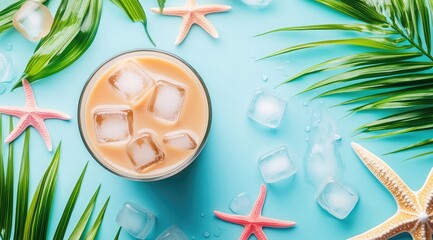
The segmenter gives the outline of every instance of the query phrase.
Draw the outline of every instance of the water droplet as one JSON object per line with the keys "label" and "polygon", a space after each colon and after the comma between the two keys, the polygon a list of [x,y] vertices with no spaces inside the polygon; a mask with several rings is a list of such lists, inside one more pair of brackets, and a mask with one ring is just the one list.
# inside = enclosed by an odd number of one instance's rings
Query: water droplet
{"label": "water droplet", "polygon": [[14,80],[15,76],[13,67],[12,62],[12,60],[9,55],[5,54],[2,54],[0,51],[0,82],[10,82]]}
{"label": "water droplet", "polygon": [[203,218],[204,216],[205,218],[205,213],[203,211],[200,216]]}
{"label": "water droplet", "polygon": [[267,82],[269,78],[267,75],[263,75],[262,77],[262,81],[265,82]]}
{"label": "water droplet", "polygon": [[267,7],[271,2],[271,0],[242,0],[245,4],[249,6],[257,9],[261,9]]}
{"label": "water droplet", "polygon": [[194,236],[191,237],[192,240],[196,240],[196,237]]}
{"label": "water droplet", "polygon": [[209,238],[211,236],[209,232],[208,233],[207,231],[203,233],[203,235],[205,238]]}
{"label": "water droplet", "polygon": [[9,44],[8,42],[5,49],[7,50],[5,51],[12,51],[13,49],[13,45],[10,41]]}
{"label": "water droplet", "polygon": [[308,102],[305,102],[302,104],[306,107],[309,105]]}
{"label": "water droplet", "polygon": [[307,137],[305,138],[306,142],[309,142],[309,138]]}
{"label": "water droplet", "polygon": [[307,125],[304,129],[305,132],[310,132],[311,130],[312,129],[308,126]]}
{"label": "water droplet", "polygon": [[244,192],[239,194],[231,200],[229,204],[229,208],[233,213],[240,214],[246,214],[250,211],[252,203],[251,196],[247,193]]}
{"label": "water droplet", "polygon": [[337,141],[341,141],[342,138],[341,135],[337,134],[334,135],[334,140]]}

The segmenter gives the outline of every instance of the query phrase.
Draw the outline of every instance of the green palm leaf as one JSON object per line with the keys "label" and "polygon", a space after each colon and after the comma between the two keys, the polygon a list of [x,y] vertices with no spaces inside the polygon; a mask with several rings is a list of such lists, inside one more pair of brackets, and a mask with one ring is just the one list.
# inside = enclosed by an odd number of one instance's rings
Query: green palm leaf
{"label": "green palm leaf", "polygon": [[97,217],[94,223],[90,229],[88,233],[84,239],[87,240],[94,240],[99,230],[103,220],[104,214],[105,216],[106,209],[108,205],[110,198],[109,196]]}
{"label": "green palm leaf", "polygon": [[89,202],[80,219],[70,236],[68,240],[80,240],[83,235],[85,228],[87,225],[90,219],[90,217],[94,209],[96,202],[97,197],[99,193],[100,189],[101,186],[99,186],[93,195]]}
{"label": "green palm leaf", "polygon": [[[357,112],[366,110],[381,111],[385,109],[396,109],[397,113],[362,126],[358,129],[363,133],[376,133],[371,138],[395,136],[413,132],[422,132],[433,129],[431,113],[433,105],[433,75],[430,70],[433,66],[431,25],[433,20],[433,0],[415,0],[411,1],[401,0],[380,1],[358,0],[316,0],[316,1],[359,20],[365,23],[343,24],[326,24],[306,26],[278,28],[260,35],[294,31],[323,30],[358,31],[362,36],[357,38],[326,40],[286,47],[263,58],[273,57],[309,48],[333,45],[347,45],[367,47],[375,50],[336,58],[311,66],[283,82],[284,84],[307,75],[340,69],[345,69],[345,71],[336,73],[307,87],[302,93],[331,86],[332,88],[319,94],[318,97],[351,93],[361,93],[356,98],[352,98],[337,105],[358,104],[362,105],[352,108],[351,112]],[[400,152],[423,147],[433,147],[429,139],[400,149],[394,152]],[[433,151],[427,151],[416,156],[424,156],[433,153]]]}
{"label": "green palm leaf", "polygon": [[122,228],[120,226],[114,238],[114,240],[118,240],[119,239]]}
{"label": "green palm leaf", "polygon": [[[6,209],[6,194],[5,175],[4,165],[3,154],[3,144],[0,144],[0,209]],[[2,217],[5,215],[1,215],[0,220],[0,236],[3,240],[4,239],[5,221],[5,217]],[[0,113],[0,143],[2,143],[3,141],[2,133],[3,135],[2,126],[3,122],[2,120],[2,116]]]}
{"label": "green palm leaf", "polygon": [[61,218],[58,225],[55,233],[53,239],[59,240],[64,239],[64,236],[66,231],[73,211],[77,200],[78,198],[81,187],[84,177],[86,171],[88,166],[88,162],[82,171],[82,172],[79,178],[74,187],[66,205]]}
{"label": "green palm leaf", "polygon": [[25,132],[24,146],[23,146],[21,162],[20,172],[18,180],[17,198],[15,218],[15,222],[14,239],[19,240],[23,239],[23,228],[24,230],[27,214],[28,203],[29,187],[30,169],[29,162],[29,151],[30,131],[29,127]]}
{"label": "green palm leaf", "polygon": [[[156,46],[150,35],[148,31],[147,22],[147,18],[145,12],[143,8],[138,0],[109,0],[125,12],[128,16],[133,22],[141,22],[144,28],[146,34],[149,40],[152,44],[152,45]],[[158,3],[161,9],[164,5],[165,4],[165,0],[158,0]]]}
{"label": "green palm leaf", "polygon": [[[14,169],[13,146],[13,142],[9,143],[8,156],[8,162],[6,174],[5,191],[6,198],[5,199],[5,209],[1,210],[5,212],[5,220],[4,231],[3,235],[5,239],[10,239],[12,235],[13,211],[13,207],[14,195],[13,191],[14,185]],[[12,117],[9,117],[9,129],[10,133],[13,129]]]}
{"label": "green palm leaf", "polygon": [[[24,71],[22,78],[27,79],[30,83],[58,72],[74,63],[78,58],[82,56],[92,43],[95,37],[99,25],[101,13],[102,0],[80,0],[72,1],[62,0],[54,20],[53,26],[49,35],[42,39],[28,63]],[[21,81],[19,81],[13,86],[15,88],[22,86]]]}

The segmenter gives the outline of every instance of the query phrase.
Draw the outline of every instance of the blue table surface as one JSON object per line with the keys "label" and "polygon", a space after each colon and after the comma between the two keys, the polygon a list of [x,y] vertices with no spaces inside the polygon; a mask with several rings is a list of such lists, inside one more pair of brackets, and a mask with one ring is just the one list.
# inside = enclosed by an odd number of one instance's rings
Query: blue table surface
{"label": "blue table surface", "polygon": [[[213,209],[229,213],[228,202],[240,192],[247,192],[255,199],[263,182],[256,162],[260,155],[282,144],[287,146],[299,170],[292,181],[286,181],[268,186],[268,193],[263,214],[270,217],[296,221],[298,226],[290,229],[265,229],[268,239],[345,239],[372,228],[394,214],[396,210],[396,203],[388,192],[361,163],[351,149],[350,142],[355,140],[377,154],[383,154],[421,138],[424,133],[389,139],[365,140],[353,136],[355,127],[381,116],[377,113],[357,114],[344,118],[349,107],[331,108],[327,111],[334,119],[343,138],[340,152],[345,165],[344,180],[359,191],[360,202],[346,220],[337,220],[319,207],[315,201],[315,191],[305,182],[302,163],[307,145],[305,128],[309,118],[309,110],[303,106],[314,94],[294,95],[316,80],[323,79],[327,74],[318,74],[278,88],[274,91],[289,103],[282,122],[277,130],[266,129],[246,118],[246,112],[252,92],[259,87],[271,89],[286,78],[282,72],[292,75],[301,69],[328,58],[360,50],[344,46],[307,50],[268,60],[255,61],[260,57],[284,47],[316,40],[355,36],[355,33],[327,32],[303,32],[283,33],[254,38],[253,35],[278,27],[325,23],[338,23],[354,21],[312,1],[299,0],[275,1],[265,10],[256,10],[248,7],[239,0],[219,0],[218,3],[229,5],[234,8],[229,12],[208,15],[209,20],[215,25],[220,34],[220,39],[214,39],[197,26],[192,28],[184,43],[179,46],[173,45],[181,23],[181,18],[161,16],[151,13],[149,9],[157,6],[156,1],[141,1],[148,13],[150,31],[159,48],[174,53],[188,61],[202,76],[210,92],[213,108],[213,124],[206,147],[198,159],[188,168],[172,178],[156,182],[134,182],[111,174],[94,161],[84,146],[79,134],[77,119],[77,106],[82,87],[92,72],[104,61],[114,55],[132,49],[151,47],[140,24],[132,24],[121,11],[108,1],[104,1],[102,20],[95,41],[82,58],[65,70],[32,85],[36,95],[39,106],[63,111],[71,115],[72,121],[47,120],[47,125],[55,146],[62,140],[62,151],[57,190],[52,217],[52,227],[57,222],[69,194],[84,165],[90,162],[76,210],[83,209],[95,189],[102,184],[96,211],[100,209],[105,199],[112,196],[98,239],[112,239],[117,231],[115,216],[125,201],[133,201],[153,211],[157,217],[156,234],[173,224],[179,225],[189,236],[204,239],[204,232],[209,232],[212,240],[216,238],[213,234],[223,230],[220,239],[238,239],[242,231],[241,227],[220,221],[212,215]],[[413,190],[421,187],[433,163],[428,157],[410,161],[402,161],[418,151],[382,156]],[[18,75],[22,72],[36,45],[26,40],[13,29],[0,35],[0,51],[4,51],[8,42],[13,44],[12,56]],[[53,154],[47,151],[40,136],[32,128],[31,153],[31,189],[33,192]],[[24,94],[20,89],[0,95],[0,105],[24,106]],[[346,98],[333,97],[324,99],[326,106],[332,106]],[[184,0],[168,0],[167,7],[183,5]],[[60,1],[53,0],[50,7],[54,12]],[[71,219],[75,223],[81,211],[76,211]],[[0,2],[0,9],[13,1],[8,0]],[[21,148],[23,136],[17,140],[16,149]],[[132,239],[126,232],[122,232],[121,239]],[[396,239],[410,239],[410,235],[401,235]],[[267,82],[262,82],[262,75],[270,76]],[[209,0],[199,0],[203,4],[217,2]],[[16,157],[16,167],[20,160]]]}

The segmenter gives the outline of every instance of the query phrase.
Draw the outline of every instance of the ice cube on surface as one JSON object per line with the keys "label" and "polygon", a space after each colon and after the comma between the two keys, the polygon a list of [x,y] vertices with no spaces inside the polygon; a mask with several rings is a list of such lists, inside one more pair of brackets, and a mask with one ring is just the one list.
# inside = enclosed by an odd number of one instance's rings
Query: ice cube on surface
{"label": "ice cube on surface", "polygon": [[323,185],[318,194],[316,200],[321,207],[335,217],[339,219],[343,219],[347,217],[356,205],[359,199],[358,195],[354,191],[348,187],[339,182],[336,178],[329,177]]}
{"label": "ice cube on surface", "polygon": [[136,137],[128,143],[127,150],[127,154],[130,159],[134,165],[137,172],[140,172],[147,167],[164,160],[164,153],[159,144],[156,138],[154,133],[149,130],[144,130],[139,133],[137,137]]}
{"label": "ice cube on surface", "polygon": [[231,200],[229,204],[229,208],[233,213],[240,214],[248,214],[251,209],[252,205],[252,202],[251,197],[248,193],[242,192],[244,193],[241,193]]}
{"label": "ice cube on surface", "polygon": [[156,239],[157,240],[187,240],[189,239],[186,235],[180,228],[175,225],[173,225],[160,234]]}
{"label": "ice cube on surface", "polygon": [[295,174],[297,170],[293,161],[286,147],[282,146],[272,151],[267,153],[259,158],[258,163],[261,173],[263,178],[266,183],[272,183],[277,182],[290,177]]}
{"label": "ice cube on surface", "polygon": [[142,207],[137,204],[129,202],[126,202],[122,208],[117,215],[116,220],[117,224],[123,228],[126,231],[135,238],[140,239],[145,239],[150,236],[154,229],[156,221],[156,218],[154,214],[148,210]]}
{"label": "ice cube on surface", "polygon": [[161,80],[157,82],[157,85],[150,102],[148,109],[155,117],[166,120],[172,122],[176,122],[178,119],[181,112],[185,96],[185,90],[180,84],[176,84],[169,82]]}
{"label": "ice cube on surface", "polygon": [[26,1],[19,10],[15,13],[13,20],[14,27],[26,38],[31,41],[37,41],[41,39],[46,36],[50,32],[53,22],[53,17],[48,8],[39,2],[35,1]]}
{"label": "ice cube on surface", "polygon": [[133,115],[132,110],[127,107],[103,107],[99,108],[94,111],[94,119],[96,127],[96,131],[97,141],[100,143],[110,143],[124,141],[129,140],[133,131],[132,129]]}
{"label": "ice cube on surface", "polygon": [[152,88],[155,84],[153,79],[143,70],[143,68],[133,61],[127,61],[117,67],[113,74],[109,77],[108,81],[117,92],[122,96],[132,103],[148,93]]}
{"label": "ice cube on surface", "polygon": [[286,101],[276,96],[271,92],[265,89],[261,88],[254,92],[249,108],[248,113],[248,117],[270,128],[276,128],[280,123],[284,113],[286,106]]}
{"label": "ice cube on surface", "polygon": [[196,149],[198,145],[197,142],[197,136],[193,131],[189,130],[179,130],[177,131],[169,132],[164,135],[163,142],[177,149],[182,150],[191,150]]}
{"label": "ice cube on surface", "polygon": [[261,9],[259,8],[264,8],[270,4],[271,2],[271,0],[242,0],[245,4],[251,7]]}

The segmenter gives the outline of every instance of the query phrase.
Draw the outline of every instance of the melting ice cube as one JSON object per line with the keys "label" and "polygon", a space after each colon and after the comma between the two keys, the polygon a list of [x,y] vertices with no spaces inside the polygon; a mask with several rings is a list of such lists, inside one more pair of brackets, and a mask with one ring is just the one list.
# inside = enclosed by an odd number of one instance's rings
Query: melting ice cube
{"label": "melting ice cube", "polygon": [[154,85],[154,81],[138,64],[133,61],[128,61],[118,66],[114,73],[110,76],[108,80],[113,87],[118,93],[129,101],[133,102],[137,100],[151,90]]}
{"label": "melting ice cube", "polygon": [[180,228],[175,225],[173,225],[160,234],[156,239],[157,240],[187,240],[189,239],[186,235]]}
{"label": "melting ice cube", "polygon": [[233,213],[240,214],[249,214],[247,213],[251,210],[252,202],[250,195],[244,192],[242,193],[241,193],[231,200],[229,204],[229,208]]}
{"label": "melting ice cube", "polygon": [[127,107],[100,107],[94,111],[94,118],[96,129],[97,141],[101,143],[106,143],[124,141],[129,140],[131,136],[132,130],[133,112]]}
{"label": "melting ice cube", "polygon": [[13,19],[13,23],[15,27],[23,36],[31,41],[37,41],[41,39],[46,36],[50,32],[53,21],[53,17],[50,12],[49,9],[39,2],[35,1],[26,1],[22,6],[16,13]]}
{"label": "melting ice cube", "polygon": [[242,0],[245,4],[251,7],[258,8],[264,8],[270,4],[271,2],[271,0]]}
{"label": "melting ice cube", "polygon": [[174,84],[166,81],[161,80],[157,82],[157,85],[150,102],[149,106],[149,110],[153,115],[157,117],[171,122],[175,122],[178,120],[184,100],[185,94],[185,89],[178,84]]}
{"label": "melting ice cube", "polygon": [[136,204],[130,202],[126,202],[123,207],[117,215],[116,220],[117,224],[120,226],[135,238],[140,239],[146,239],[153,231],[155,226],[156,218],[154,214],[148,210]]}
{"label": "melting ice cube", "polygon": [[164,135],[163,142],[166,144],[168,144],[173,147],[182,150],[191,150],[197,148],[197,137],[195,133],[193,131],[189,130],[180,130],[176,131],[170,132]]}
{"label": "melting ice cube", "polygon": [[283,116],[285,109],[286,105],[286,101],[276,96],[269,91],[261,88],[254,92],[249,108],[248,112],[248,116],[252,119],[268,127],[272,128],[276,128],[279,124]]}
{"label": "melting ice cube", "polygon": [[261,173],[263,178],[266,183],[272,183],[277,182],[290,177],[295,174],[297,170],[291,157],[290,156],[286,147],[282,146],[266,154],[259,158],[258,162]]}
{"label": "melting ice cube", "polygon": [[164,158],[164,154],[153,133],[147,130],[144,130],[128,144],[127,149],[127,153],[130,159],[136,168],[137,172],[140,172],[147,167],[158,162],[162,161]]}
{"label": "melting ice cube", "polygon": [[316,200],[321,207],[330,213],[330,214],[339,219],[343,219],[347,217],[353,209],[357,203],[359,198],[357,194],[353,190],[337,181],[335,178],[329,177],[320,190],[316,198]]}

